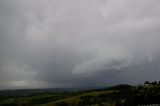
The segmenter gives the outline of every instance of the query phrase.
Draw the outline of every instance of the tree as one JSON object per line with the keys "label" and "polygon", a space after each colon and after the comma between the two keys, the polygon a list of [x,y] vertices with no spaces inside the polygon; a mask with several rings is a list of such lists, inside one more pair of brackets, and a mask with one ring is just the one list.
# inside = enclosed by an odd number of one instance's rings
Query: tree
{"label": "tree", "polygon": [[151,82],[147,81],[143,84],[151,84],[149,83]]}

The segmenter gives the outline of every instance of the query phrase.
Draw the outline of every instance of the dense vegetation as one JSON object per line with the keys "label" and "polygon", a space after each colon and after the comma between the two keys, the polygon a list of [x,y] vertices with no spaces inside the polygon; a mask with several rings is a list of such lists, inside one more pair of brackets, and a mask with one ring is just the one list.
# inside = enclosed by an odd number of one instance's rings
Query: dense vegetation
{"label": "dense vegetation", "polygon": [[111,87],[105,89],[85,90],[74,90],[62,91],[42,90],[15,90],[9,91],[11,90],[0,91],[0,106],[133,106],[149,104],[160,104],[160,82],[151,82],[146,81],[145,84],[136,86],[126,85],[119,85]]}

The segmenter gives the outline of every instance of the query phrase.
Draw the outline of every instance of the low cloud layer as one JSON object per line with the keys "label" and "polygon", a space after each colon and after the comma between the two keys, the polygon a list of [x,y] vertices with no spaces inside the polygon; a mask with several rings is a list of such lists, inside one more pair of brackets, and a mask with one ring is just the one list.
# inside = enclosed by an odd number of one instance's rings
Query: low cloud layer
{"label": "low cloud layer", "polygon": [[147,80],[159,80],[160,70],[160,57],[159,55],[160,51],[159,44],[160,36],[160,13],[159,0],[152,1],[148,0],[134,1],[136,0],[90,0],[39,0],[1,0],[0,3],[0,85],[1,89],[16,88],[32,88],[63,87],[76,87],[99,86],[104,86],[122,83],[128,83],[135,84]]}

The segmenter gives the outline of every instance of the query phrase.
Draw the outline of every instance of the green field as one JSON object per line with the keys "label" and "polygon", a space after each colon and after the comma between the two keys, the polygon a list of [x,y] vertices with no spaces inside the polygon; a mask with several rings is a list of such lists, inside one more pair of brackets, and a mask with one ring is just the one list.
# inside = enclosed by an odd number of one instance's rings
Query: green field
{"label": "green field", "polygon": [[61,91],[43,90],[44,89],[38,90],[10,90],[0,91],[0,106],[136,106],[142,104],[160,104],[160,85],[156,82],[151,83],[147,82],[145,84],[136,86],[126,85],[119,85],[107,88],[90,90],[75,90],[77,89],[66,91]]}

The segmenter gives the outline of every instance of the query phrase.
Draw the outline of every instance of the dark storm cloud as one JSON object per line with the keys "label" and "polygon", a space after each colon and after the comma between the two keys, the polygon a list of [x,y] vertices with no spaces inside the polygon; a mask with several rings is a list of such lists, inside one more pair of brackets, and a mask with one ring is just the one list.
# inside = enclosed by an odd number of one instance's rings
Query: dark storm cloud
{"label": "dark storm cloud", "polygon": [[[159,0],[152,1],[148,0],[134,1],[136,0],[118,0],[120,1],[112,0],[66,0],[22,0],[1,0],[0,3],[0,80],[1,84],[0,85],[1,89],[6,88],[48,87],[71,87],[94,86],[99,86],[109,84],[109,85],[117,83],[138,83],[138,81],[151,80],[157,80],[160,68],[158,64],[160,63],[159,58],[159,44],[160,35],[159,37],[160,19],[160,13]],[[148,79],[151,71],[154,74]]]}

